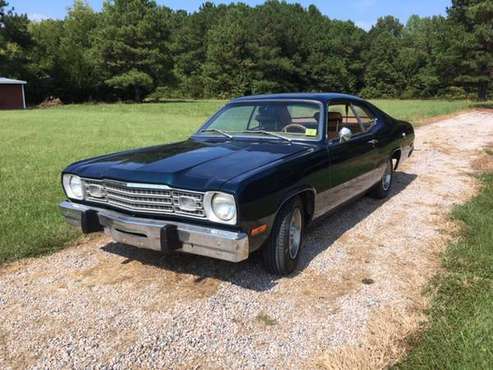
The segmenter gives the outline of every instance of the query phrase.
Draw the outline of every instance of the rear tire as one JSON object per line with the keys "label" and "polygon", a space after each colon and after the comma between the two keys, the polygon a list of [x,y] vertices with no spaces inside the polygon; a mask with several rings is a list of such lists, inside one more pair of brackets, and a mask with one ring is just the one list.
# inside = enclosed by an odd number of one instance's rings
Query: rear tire
{"label": "rear tire", "polygon": [[394,174],[394,167],[392,158],[389,158],[386,163],[386,167],[381,179],[370,191],[369,195],[374,198],[383,199],[387,197],[391,191]]}
{"label": "rear tire", "polygon": [[265,268],[271,273],[277,275],[286,275],[292,272],[296,269],[303,243],[304,233],[304,220],[303,205],[300,198],[293,198],[282,207],[277,216],[269,239],[263,248],[263,257]]}

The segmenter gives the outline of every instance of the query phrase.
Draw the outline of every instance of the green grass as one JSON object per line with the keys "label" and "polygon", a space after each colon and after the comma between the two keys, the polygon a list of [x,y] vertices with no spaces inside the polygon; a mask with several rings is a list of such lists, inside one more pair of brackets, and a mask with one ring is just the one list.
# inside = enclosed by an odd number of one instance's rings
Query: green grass
{"label": "green grass", "polygon": [[404,362],[395,367],[401,369],[492,369],[493,360],[493,173],[482,177],[484,188],[478,196],[467,204],[458,207],[452,215],[464,225],[463,235],[459,242],[452,244],[444,254],[443,264],[447,270],[432,283],[429,292],[434,292],[430,313],[430,327],[411,341],[415,347]]}
{"label": "green grass", "polygon": [[396,118],[409,121],[416,125],[419,125],[420,121],[430,117],[454,113],[458,111],[465,110],[472,107],[475,103],[464,100],[453,101],[437,100],[374,100],[373,103],[387,113]]}
{"label": "green grass", "polygon": [[80,234],[64,223],[59,213],[57,206],[64,196],[60,186],[60,171],[70,163],[80,159],[129,148],[181,140],[187,137],[201,123],[223,103],[218,101],[201,101],[197,102],[132,105],[123,104],[75,105],[43,110],[39,109],[23,111],[5,111],[1,113],[0,132],[2,151],[0,158],[0,263],[28,256],[32,256],[54,251]]}
{"label": "green grass", "polygon": [[[57,205],[64,197],[60,184],[60,171],[71,162],[93,156],[129,148],[176,141],[186,138],[191,133],[224,102],[220,101],[188,101],[153,104],[98,104],[72,105],[49,109],[36,109],[24,111],[2,111],[0,122],[1,153],[0,160],[0,263],[28,256],[33,256],[57,250],[80,235],[66,224],[58,212]],[[374,103],[395,117],[413,121],[434,115],[451,113],[468,107],[471,103],[463,101],[409,101],[381,100]]]}

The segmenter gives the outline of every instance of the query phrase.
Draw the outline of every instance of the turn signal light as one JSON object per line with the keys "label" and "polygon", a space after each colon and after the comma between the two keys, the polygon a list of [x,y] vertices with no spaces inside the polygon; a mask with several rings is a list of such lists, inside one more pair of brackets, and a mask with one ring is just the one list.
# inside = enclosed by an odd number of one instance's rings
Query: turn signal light
{"label": "turn signal light", "polygon": [[264,224],[262,225],[251,229],[250,234],[251,236],[255,236],[263,233],[267,231],[267,224]]}

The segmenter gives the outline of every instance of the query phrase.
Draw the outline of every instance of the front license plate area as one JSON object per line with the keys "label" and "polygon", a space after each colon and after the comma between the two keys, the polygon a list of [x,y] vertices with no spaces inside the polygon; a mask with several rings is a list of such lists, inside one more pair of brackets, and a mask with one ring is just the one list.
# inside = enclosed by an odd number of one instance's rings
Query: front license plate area
{"label": "front license plate area", "polygon": [[182,244],[179,239],[177,227],[176,225],[166,225],[161,228],[160,235],[161,251],[164,253],[168,253],[177,249],[181,248]]}

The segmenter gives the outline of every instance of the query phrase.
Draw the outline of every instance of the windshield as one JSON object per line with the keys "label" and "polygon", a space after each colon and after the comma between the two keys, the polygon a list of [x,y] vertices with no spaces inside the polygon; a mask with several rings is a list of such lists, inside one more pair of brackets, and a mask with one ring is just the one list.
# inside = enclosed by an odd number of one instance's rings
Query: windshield
{"label": "windshield", "polygon": [[284,138],[289,139],[318,139],[321,131],[320,113],[321,105],[317,103],[311,102],[276,101],[259,101],[257,102],[248,102],[234,104],[227,106],[209,121],[198,133],[215,135],[232,136],[244,136],[257,135],[267,137],[280,139]]}

